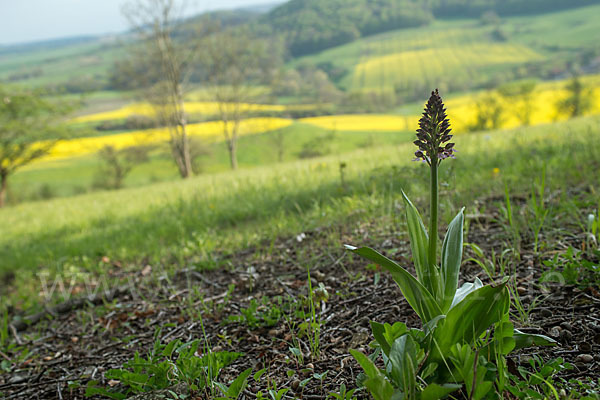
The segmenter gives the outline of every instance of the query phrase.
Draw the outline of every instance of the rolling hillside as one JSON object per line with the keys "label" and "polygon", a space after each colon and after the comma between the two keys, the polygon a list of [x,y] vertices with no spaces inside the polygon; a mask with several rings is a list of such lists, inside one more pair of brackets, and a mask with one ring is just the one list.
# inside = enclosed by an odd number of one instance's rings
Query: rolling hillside
{"label": "rolling hillside", "polygon": [[[292,62],[294,66],[305,64],[326,65],[347,71],[337,84],[345,90],[394,90],[399,94],[410,95],[414,92],[422,92],[428,88],[436,86],[452,92],[463,91],[478,87],[492,87],[501,83],[530,76],[541,78],[554,79],[566,70],[570,60],[577,61],[581,59],[581,64],[588,62],[600,53],[596,39],[597,33],[597,19],[600,15],[600,4],[576,9],[536,16],[512,17],[504,19],[497,25],[485,25],[478,20],[468,19],[449,21],[438,21],[426,27],[394,31],[365,38],[313,55],[299,58]],[[503,33],[503,38],[497,38],[498,31]]]}
{"label": "rolling hillside", "polygon": [[[420,3],[409,0],[398,2],[387,0],[344,0],[342,5],[332,1],[301,1],[293,0],[277,7],[234,11],[210,14],[210,18],[219,20],[223,26],[237,26],[247,24],[260,35],[286,38],[288,50],[293,57],[288,65],[312,64],[328,71],[339,67],[332,79],[343,89],[370,89],[399,86],[400,92],[412,86],[430,86],[444,74],[446,83],[461,89],[542,72],[546,74],[568,58],[584,64],[598,52],[596,21],[600,15],[600,6],[589,0],[538,2],[527,2],[528,8],[514,6],[523,2],[503,2],[492,0],[465,3],[461,0],[430,1],[430,9],[424,9]],[[31,86],[63,86],[70,92],[94,91],[108,88],[112,66],[124,53],[123,44],[128,37],[78,38],[0,48],[0,82]],[[500,16],[480,20],[481,10],[496,10]],[[567,8],[571,9],[532,15],[537,11]],[[455,15],[469,15],[470,19],[456,19]],[[195,24],[200,18],[193,18],[185,23]]]}
{"label": "rolling hillside", "polygon": [[[564,89],[570,68],[575,65],[589,75],[600,72],[596,22],[600,14],[600,4],[540,15],[502,17],[494,22],[477,19],[436,20],[425,26],[376,34],[312,55],[292,59],[281,69],[317,68],[326,72],[343,71],[334,82],[343,91],[339,103],[332,105],[299,104],[299,97],[272,97],[273,104],[254,107],[262,113],[251,116],[260,118],[250,122],[240,145],[240,166],[254,167],[298,159],[308,155],[341,154],[361,147],[394,144],[406,141],[422,109],[422,98],[432,87],[438,87],[446,97],[456,133],[471,130],[476,118],[480,92],[508,82],[526,78],[537,78],[537,96],[530,124],[547,123],[567,118],[556,111],[556,102],[567,95]],[[61,197],[89,191],[99,163],[96,153],[103,145],[112,144],[119,148],[145,141],[161,145],[167,136],[163,130],[147,131],[140,127],[128,128],[123,122],[130,116],[149,116],[145,107],[132,103],[132,97],[126,93],[106,90],[93,92],[85,98],[86,107],[77,113],[77,139],[61,142],[46,160],[19,171],[11,182],[14,202],[46,197]],[[124,51],[119,42],[87,38],[45,46],[33,46],[0,50],[0,79],[33,86],[70,81],[105,84],[113,61]],[[229,168],[218,124],[206,109],[208,99],[188,97],[194,134],[209,144],[211,154],[203,158],[202,172],[219,172]],[[152,155],[150,162],[136,169],[124,183],[129,187],[175,179],[177,175],[165,151]],[[392,100],[385,108],[374,111],[347,107],[345,100],[355,94],[364,95],[360,105],[369,103],[372,93],[389,95]],[[522,123],[512,115],[514,105],[507,105],[500,127],[513,128]],[[288,111],[308,106],[306,115],[299,114],[292,121]],[[591,76],[584,81],[598,93],[598,78]],[[587,114],[597,114],[599,106],[596,100]],[[38,76],[24,76],[38,68],[43,71]],[[226,18],[233,22],[235,14],[227,14]],[[19,70],[23,77],[13,77]]]}
{"label": "rolling hillside", "polygon": [[594,4],[593,0],[451,0],[433,0],[429,1],[401,0],[291,0],[273,10],[261,18],[261,22],[285,37],[290,53],[294,56],[306,55],[354,41],[360,37],[365,37],[378,33],[427,25],[436,19],[441,20],[459,18],[478,18],[485,14],[491,14],[503,16],[536,15]]}

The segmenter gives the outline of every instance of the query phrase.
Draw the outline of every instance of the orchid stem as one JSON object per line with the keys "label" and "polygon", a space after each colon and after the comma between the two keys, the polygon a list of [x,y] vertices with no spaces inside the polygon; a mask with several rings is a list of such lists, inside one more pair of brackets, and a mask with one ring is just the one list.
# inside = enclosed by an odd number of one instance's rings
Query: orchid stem
{"label": "orchid stem", "polygon": [[431,160],[431,168],[430,209],[429,241],[429,249],[428,258],[431,266],[435,266],[437,263],[437,252],[438,230],[438,225],[437,221],[438,217],[438,202],[439,198],[438,189],[438,161],[436,157]]}

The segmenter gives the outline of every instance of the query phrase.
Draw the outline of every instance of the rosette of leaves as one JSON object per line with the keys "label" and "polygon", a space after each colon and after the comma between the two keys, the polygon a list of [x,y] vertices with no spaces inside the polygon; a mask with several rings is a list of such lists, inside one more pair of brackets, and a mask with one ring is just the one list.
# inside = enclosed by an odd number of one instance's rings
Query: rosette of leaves
{"label": "rosette of leaves", "polygon": [[[533,345],[555,345],[554,341],[546,336],[525,334],[515,329],[509,320],[510,296],[507,286],[508,277],[496,284],[485,285],[478,279],[458,287],[463,245],[464,207],[450,223],[441,247],[441,257],[438,262],[438,167],[443,160],[454,156],[454,143],[448,142],[452,139],[450,124],[441,98],[437,90],[432,93],[420,122],[415,143],[418,148],[415,156],[429,165],[431,174],[431,208],[428,232],[417,209],[403,191],[412,256],[416,272],[416,277],[392,260],[368,247],[346,246],[349,250],[381,266],[390,273],[407,301],[422,321],[423,329],[409,329],[405,324],[398,322],[392,325],[371,321],[375,352],[368,356],[356,350],[349,350],[364,370],[361,382],[371,393],[376,400],[403,399],[440,399],[462,388],[471,400],[502,393],[507,374],[505,356],[516,349]],[[383,361],[383,369],[376,366],[380,356]]]}

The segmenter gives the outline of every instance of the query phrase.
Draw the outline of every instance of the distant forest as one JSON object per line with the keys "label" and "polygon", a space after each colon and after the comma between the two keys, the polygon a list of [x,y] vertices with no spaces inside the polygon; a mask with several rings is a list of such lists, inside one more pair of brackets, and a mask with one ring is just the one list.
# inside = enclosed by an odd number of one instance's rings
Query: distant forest
{"label": "distant forest", "polygon": [[598,0],[326,0],[291,0],[261,17],[256,23],[263,29],[267,25],[273,34],[284,34],[289,53],[295,57],[310,54],[353,41],[360,37],[391,30],[415,27],[427,24],[437,18],[478,17],[487,12],[493,12],[501,16],[528,14],[554,11],[587,5],[595,4]]}

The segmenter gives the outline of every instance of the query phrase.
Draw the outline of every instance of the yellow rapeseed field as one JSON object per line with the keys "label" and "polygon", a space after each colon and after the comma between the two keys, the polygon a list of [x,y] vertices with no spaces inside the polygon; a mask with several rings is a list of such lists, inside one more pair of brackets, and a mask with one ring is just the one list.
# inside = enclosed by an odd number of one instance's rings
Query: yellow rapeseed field
{"label": "yellow rapeseed field", "polygon": [[[305,118],[298,120],[303,123],[334,131],[355,131],[376,132],[415,131],[420,115],[403,115],[361,114],[358,115],[337,115]],[[59,142],[43,160],[65,158],[92,153],[97,151],[107,144],[120,148],[136,145],[168,141],[169,134],[167,129],[150,129],[97,137],[81,138]],[[493,95],[502,105],[503,111],[499,128],[519,127],[522,123],[515,113],[524,106],[523,101],[507,101],[493,92],[483,92],[478,94],[461,96],[448,99],[446,103],[454,132],[459,134],[468,131],[474,124],[477,118],[477,104],[486,100],[487,96]],[[530,123],[534,125],[568,119],[567,115],[558,112],[556,105],[560,100],[566,98],[568,94],[565,88],[566,81],[539,83],[533,97]],[[258,134],[290,126],[293,121],[281,118],[251,118],[241,122],[240,135]],[[121,119],[133,114],[152,115],[152,108],[146,104],[133,104],[117,110],[80,117],[76,121],[97,121],[111,119]],[[190,135],[201,137],[208,143],[222,140],[223,123],[215,121],[188,125]],[[592,88],[592,107],[587,114],[600,114],[600,75],[582,78],[585,87]],[[217,103],[193,102],[188,105],[189,112],[209,113],[216,111]],[[308,106],[254,105],[247,104],[248,109],[280,111],[287,108]]]}
{"label": "yellow rapeseed field", "polygon": [[[554,122],[568,119],[570,117],[557,109],[557,103],[568,96],[568,92],[564,88],[564,84],[559,85],[555,84],[548,84],[544,85],[540,85],[540,89],[536,91],[532,98],[532,110],[530,118],[531,125],[535,125]],[[448,113],[456,132],[465,131],[476,122],[478,110],[477,112],[477,101],[485,101],[485,97],[490,93],[485,93],[475,96],[463,96],[446,101]],[[498,96],[496,96],[503,109],[500,121],[500,128],[513,128],[521,126],[522,124],[517,115],[518,111],[526,106],[523,100],[509,101]],[[592,105],[585,115],[600,114],[600,87],[592,88]]]}
{"label": "yellow rapeseed field", "polygon": [[[340,131],[392,131],[415,130],[420,116],[415,115],[411,116],[360,114],[355,115],[336,115],[301,119],[300,122],[317,126],[324,129]],[[560,100],[566,98],[568,94],[564,88],[565,82],[539,84],[532,100],[532,112],[530,120],[531,125],[547,123],[567,119],[568,115],[558,112],[556,105]],[[447,110],[455,133],[466,132],[474,124],[477,118],[477,102],[484,101],[489,92],[485,92],[475,95],[468,95],[452,98],[446,101]],[[516,111],[523,107],[523,101],[516,101],[510,102],[498,97],[503,109],[502,117],[500,121],[500,128],[514,128],[523,124],[516,115]],[[587,114],[600,114],[600,87],[595,87],[592,92],[593,105]],[[584,81],[587,87],[599,86],[600,76],[585,78]]]}
{"label": "yellow rapeseed field", "polygon": [[413,116],[383,115],[369,114],[354,114],[352,115],[336,115],[306,118],[301,119],[300,122],[320,127],[325,129],[337,131],[397,131],[410,130],[415,127],[419,117]]}
{"label": "yellow rapeseed field", "polygon": [[[163,128],[137,131],[105,136],[82,138],[58,142],[53,148],[51,152],[41,160],[58,159],[82,155],[96,152],[106,145],[111,145],[118,149],[131,146],[163,142],[169,139],[169,133],[167,129]],[[290,125],[292,121],[281,118],[251,118],[241,122],[239,130],[240,136],[261,133],[282,128]],[[191,136],[201,137],[207,142],[215,142],[223,139],[223,123],[220,121],[215,121],[188,125],[188,131]]]}
{"label": "yellow rapeseed field", "polygon": [[[76,123],[81,122],[91,122],[117,120],[124,119],[130,116],[135,115],[150,116],[155,116],[153,108],[150,104],[144,103],[134,103],[115,110],[86,115],[71,120]],[[186,102],[185,107],[187,113],[191,114],[214,115],[218,113],[219,107],[219,103],[215,102]],[[243,112],[260,111],[266,111],[281,112],[287,110],[286,106],[280,105],[269,105],[244,103],[239,106]]]}

